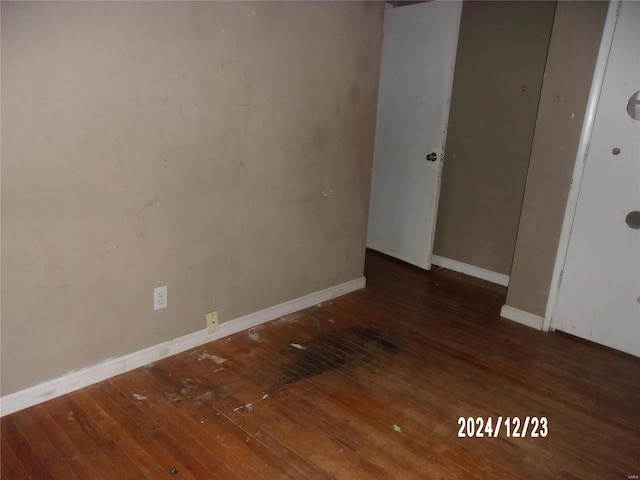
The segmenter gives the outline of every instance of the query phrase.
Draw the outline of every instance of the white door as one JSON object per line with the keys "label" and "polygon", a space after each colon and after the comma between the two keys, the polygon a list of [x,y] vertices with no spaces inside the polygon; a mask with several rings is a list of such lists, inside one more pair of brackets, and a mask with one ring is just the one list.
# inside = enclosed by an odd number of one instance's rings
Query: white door
{"label": "white door", "polygon": [[[640,357],[640,105],[638,96],[632,97],[640,88],[640,2],[629,1],[622,4],[616,24],[597,109],[580,189],[556,308],[551,324],[554,328]],[[637,119],[631,117],[635,108]]]}
{"label": "white door", "polygon": [[462,2],[454,1],[433,1],[389,9],[385,11],[372,187],[367,246],[373,249],[426,269],[430,268],[447,124]]}

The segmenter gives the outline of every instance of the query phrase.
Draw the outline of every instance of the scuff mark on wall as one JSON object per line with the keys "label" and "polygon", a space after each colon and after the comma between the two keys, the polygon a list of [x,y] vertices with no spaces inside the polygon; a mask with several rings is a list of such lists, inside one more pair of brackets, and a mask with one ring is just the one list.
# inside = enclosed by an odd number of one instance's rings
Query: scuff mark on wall
{"label": "scuff mark on wall", "polygon": [[147,230],[146,225],[143,214],[147,209],[154,205],[155,200],[151,200],[143,205],[137,212],[136,216],[139,223],[141,227],[140,236],[142,238],[143,244],[146,239],[147,234]]}

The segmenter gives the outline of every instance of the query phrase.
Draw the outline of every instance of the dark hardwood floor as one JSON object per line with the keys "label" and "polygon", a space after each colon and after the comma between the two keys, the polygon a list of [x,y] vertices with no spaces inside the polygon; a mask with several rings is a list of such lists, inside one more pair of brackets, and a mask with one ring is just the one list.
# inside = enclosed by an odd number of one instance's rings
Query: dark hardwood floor
{"label": "dark hardwood floor", "polygon": [[[439,268],[425,272],[368,251],[365,289],[156,363],[2,418],[1,479],[10,479],[288,479],[626,479],[640,476],[640,360],[564,336],[539,332],[498,317],[506,289]],[[493,431],[483,428],[483,437],[459,438],[460,418],[492,419]],[[515,437],[515,418],[530,419],[524,439]],[[464,420],[464,432],[478,424]],[[494,430],[501,416],[501,429]]]}

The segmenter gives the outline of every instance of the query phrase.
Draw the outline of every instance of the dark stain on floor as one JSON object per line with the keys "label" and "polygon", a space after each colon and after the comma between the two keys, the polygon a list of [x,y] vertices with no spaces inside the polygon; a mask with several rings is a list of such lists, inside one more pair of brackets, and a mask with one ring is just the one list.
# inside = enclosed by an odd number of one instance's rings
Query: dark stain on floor
{"label": "dark stain on floor", "polygon": [[399,349],[395,343],[378,330],[362,327],[354,327],[346,329],[325,333],[304,341],[297,342],[292,340],[284,353],[296,357],[293,361],[280,367],[280,375],[283,383],[288,384],[334,370],[355,361],[368,363],[381,356],[397,353]]}

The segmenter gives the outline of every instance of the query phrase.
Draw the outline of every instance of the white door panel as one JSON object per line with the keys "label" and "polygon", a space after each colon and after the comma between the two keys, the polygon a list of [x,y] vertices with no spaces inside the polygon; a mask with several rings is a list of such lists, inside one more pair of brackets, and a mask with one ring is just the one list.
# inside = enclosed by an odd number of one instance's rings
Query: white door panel
{"label": "white door panel", "polygon": [[462,2],[454,1],[433,1],[385,10],[385,15],[372,187],[367,246],[426,269],[430,268],[449,107]]}
{"label": "white door panel", "polygon": [[629,228],[625,220],[629,212],[640,209],[640,120],[633,119],[627,114],[626,106],[632,94],[640,89],[640,2],[623,2],[618,17],[602,86],[576,208],[556,309],[552,321],[552,327],[640,357],[640,229]]}

